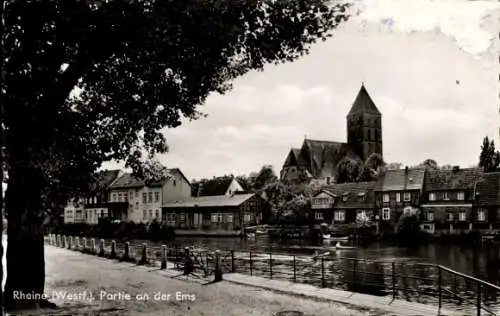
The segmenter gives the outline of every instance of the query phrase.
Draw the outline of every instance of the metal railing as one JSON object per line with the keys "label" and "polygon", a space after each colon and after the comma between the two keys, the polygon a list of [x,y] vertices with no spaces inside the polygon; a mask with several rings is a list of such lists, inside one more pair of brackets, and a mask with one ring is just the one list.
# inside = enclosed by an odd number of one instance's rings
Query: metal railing
{"label": "metal railing", "polygon": [[[380,296],[390,296],[394,299],[398,299],[456,310],[468,315],[500,315],[500,287],[485,281],[458,272],[440,265],[397,261],[375,260],[368,260],[356,258],[341,258],[323,257],[315,259],[310,256],[304,256],[276,253],[237,251],[212,251],[200,249],[190,249],[189,254],[193,270],[202,276],[207,277],[214,275],[217,265],[222,273],[239,273],[268,278],[285,280],[297,283],[303,283],[325,288],[332,288]],[[171,262],[178,269],[182,269],[186,261],[186,249],[174,246],[168,247],[150,242],[136,242],[132,241],[125,243],[101,239],[97,245],[95,240],[51,235],[46,241],[51,244],[82,251],[108,256],[115,250],[115,258],[121,259],[127,251],[129,261],[140,262],[154,265],[163,261]]]}

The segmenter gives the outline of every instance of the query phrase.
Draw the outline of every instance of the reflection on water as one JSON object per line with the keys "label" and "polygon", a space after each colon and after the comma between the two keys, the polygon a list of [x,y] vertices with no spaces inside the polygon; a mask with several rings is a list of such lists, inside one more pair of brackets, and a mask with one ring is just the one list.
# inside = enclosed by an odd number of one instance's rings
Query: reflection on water
{"label": "reflection on water", "polygon": [[[468,274],[495,284],[499,283],[499,274],[500,262],[498,248],[490,245],[474,245],[476,246],[430,244],[412,247],[402,247],[380,242],[375,242],[365,246],[358,246],[353,250],[342,250],[334,251],[333,254],[338,257],[344,257],[370,259],[393,261],[394,260],[440,264],[462,273]],[[177,237],[175,243],[181,246],[190,246],[194,245],[201,248],[228,250],[259,251],[309,255],[313,254],[318,247],[325,248],[334,246],[336,242],[313,242],[306,240],[290,240],[280,241],[270,240],[266,237],[257,236],[253,239],[227,238]],[[344,242],[345,245],[354,245],[349,242]]]}

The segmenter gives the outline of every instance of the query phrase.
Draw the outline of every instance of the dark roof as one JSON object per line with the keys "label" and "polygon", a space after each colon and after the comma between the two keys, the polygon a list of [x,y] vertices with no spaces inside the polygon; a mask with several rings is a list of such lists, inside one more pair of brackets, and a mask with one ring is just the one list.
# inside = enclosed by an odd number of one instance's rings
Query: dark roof
{"label": "dark roof", "polygon": [[249,194],[221,195],[215,196],[211,196],[193,197],[187,198],[164,204],[163,207],[168,208],[193,207],[211,207],[234,206],[238,206],[240,205],[255,195],[256,194],[251,193]]}
{"label": "dark roof", "polygon": [[368,93],[364,85],[362,85],[354,102],[348,114],[348,116],[350,115],[363,113],[367,113],[381,115],[380,111],[378,109]]}
{"label": "dark roof", "polygon": [[304,165],[304,162],[301,156],[301,150],[296,148],[292,148],[287,156],[286,160],[285,161],[284,166],[300,166]]}
{"label": "dark roof", "polygon": [[106,188],[108,187],[116,180],[120,173],[120,169],[117,169],[113,170],[105,170],[98,172],[97,177],[98,182],[100,187],[102,188]]}
{"label": "dark roof", "polygon": [[496,206],[500,206],[500,172],[495,172],[493,173],[486,173],[477,181],[476,190],[476,203],[481,206],[489,206],[487,205]]}
{"label": "dark roof", "polygon": [[482,172],[479,168],[468,168],[464,169],[431,170],[427,170],[424,183],[424,191],[449,190],[463,190],[472,189],[480,176],[481,176]]}
{"label": "dark roof", "polygon": [[419,167],[417,168],[408,168],[393,170],[385,170],[378,178],[376,187],[376,191],[389,191],[412,190],[422,190],[424,184],[425,172],[425,167]]}
{"label": "dark roof", "polygon": [[[346,183],[330,185],[326,185],[321,189],[328,191],[337,196],[335,203],[335,207],[340,208],[371,208],[375,207],[375,200],[374,191],[377,181],[370,181],[368,182]],[[347,196],[347,200],[345,202],[342,198]]]}
{"label": "dark roof", "polygon": [[303,148],[307,148],[316,167],[321,170],[323,174],[315,174],[316,177],[323,177],[335,175],[336,166],[343,158],[348,157],[359,159],[359,158],[346,143],[328,141],[305,139],[303,144]]}
{"label": "dark roof", "polygon": [[226,194],[226,192],[232,181],[235,180],[243,187],[237,179],[233,177],[216,177],[200,184],[200,188],[199,191],[198,196],[202,197],[203,196],[217,196]]}
{"label": "dark roof", "polygon": [[[146,181],[133,176],[131,173],[125,173],[117,179],[112,183],[111,188],[115,189],[130,188],[138,188],[146,186]],[[189,185],[190,183],[181,171],[177,168],[167,169],[171,173],[178,173]],[[161,182],[157,182],[149,184],[150,187],[161,186],[164,184]]]}

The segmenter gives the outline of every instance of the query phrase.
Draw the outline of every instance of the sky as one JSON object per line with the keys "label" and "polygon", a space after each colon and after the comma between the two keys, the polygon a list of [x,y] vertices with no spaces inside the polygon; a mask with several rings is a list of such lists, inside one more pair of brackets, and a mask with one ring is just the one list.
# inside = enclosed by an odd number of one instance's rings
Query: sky
{"label": "sky", "polygon": [[[315,44],[308,55],[295,62],[277,66],[270,65],[262,72],[251,72],[235,81],[233,90],[224,95],[212,94],[200,109],[209,116],[166,131],[166,137],[170,147],[169,153],[158,157],[169,168],[180,168],[189,180],[231,174],[238,175],[258,171],[262,165],[271,164],[278,175],[290,148],[300,148],[304,138],[346,142],[346,115],[363,83],[382,114],[384,158],[388,162],[399,162],[405,165],[415,165],[428,158],[434,159],[439,163],[467,167],[477,163],[483,137],[488,136],[500,146],[499,53],[500,3],[496,1],[434,0],[356,0],[351,12],[352,18],[337,29],[329,40]],[[103,168],[114,168],[123,166],[116,163],[106,163]]]}

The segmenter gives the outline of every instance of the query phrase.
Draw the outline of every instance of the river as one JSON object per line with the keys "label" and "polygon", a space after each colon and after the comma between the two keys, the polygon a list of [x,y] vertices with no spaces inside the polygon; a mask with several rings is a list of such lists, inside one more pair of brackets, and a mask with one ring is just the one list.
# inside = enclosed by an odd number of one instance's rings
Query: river
{"label": "river", "polygon": [[[463,246],[459,245],[445,245],[433,243],[412,247],[403,247],[381,242],[374,242],[365,247],[359,246],[352,250],[346,250],[336,254],[340,257],[371,259],[394,261],[392,260],[439,264],[460,272],[482,279],[495,284],[499,284],[499,269],[494,267],[494,261],[499,258],[498,248],[488,245]],[[181,247],[195,245],[200,248],[227,250],[231,249],[243,251],[261,251],[309,255],[315,253],[313,247],[328,247],[335,243],[320,241],[316,243],[305,240],[295,240],[279,241],[271,240],[264,236],[258,236],[253,239],[227,238],[176,237],[175,243]],[[350,242],[344,244],[353,246]]]}

